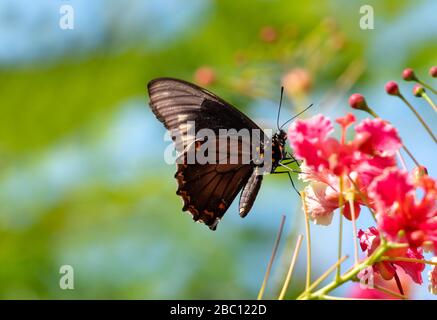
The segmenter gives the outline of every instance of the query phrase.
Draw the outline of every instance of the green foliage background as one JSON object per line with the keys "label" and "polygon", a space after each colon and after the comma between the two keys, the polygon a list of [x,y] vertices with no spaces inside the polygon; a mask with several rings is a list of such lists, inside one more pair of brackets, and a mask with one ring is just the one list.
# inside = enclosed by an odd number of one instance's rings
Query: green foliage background
{"label": "green foliage background", "polygon": [[[160,39],[160,30],[138,28],[137,33],[122,34],[117,27],[118,17],[126,11],[118,11],[107,26],[101,42],[91,50],[82,50],[80,41],[56,57],[49,56],[0,64],[0,298],[39,298],[43,299],[98,298],[156,299],[161,298],[254,298],[261,283],[281,213],[275,206],[280,201],[291,221],[299,205],[289,189],[284,193],[287,197],[279,199],[272,196],[280,189],[289,188],[287,181],[272,176],[266,184],[267,194],[260,196],[260,205],[248,218],[258,214],[254,224],[227,217],[216,233],[191,222],[189,216],[180,212],[180,201],[174,194],[173,167],[162,164],[163,131],[147,108],[146,83],[156,76],[171,76],[192,80],[196,69],[205,64],[215,69],[217,80],[211,89],[253,115],[261,114],[273,123],[281,76],[291,68],[302,67],[311,71],[313,78],[312,90],[305,98],[306,102],[318,101],[324,93],[337,86],[339,78],[353,61],[362,65],[364,70],[340,92],[339,101],[327,113],[338,114],[347,111],[347,95],[353,90],[363,91],[376,98],[383,87],[374,88],[388,77],[399,79],[402,68],[409,65],[424,73],[435,60],[436,41],[418,35],[415,48],[406,48],[398,62],[385,65],[388,58],[376,48],[375,39],[388,28],[417,7],[434,7],[431,1],[205,1],[202,9],[172,37]],[[125,110],[138,110],[138,119],[151,128],[139,132],[155,142],[141,147],[147,161],[120,169],[111,162],[114,150],[120,146],[114,126]],[[347,46],[335,53],[324,44],[331,35],[325,28],[326,18],[335,21],[337,32],[345,37]],[[293,236],[280,247],[286,258],[278,262],[267,295],[273,297],[281,280]],[[374,5],[376,30],[359,30],[359,7],[364,4]],[[75,290],[65,291],[59,288],[59,267],[64,264],[73,265],[75,272]],[[280,38],[273,44],[260,41],[259,32],[266,25],[277,28]],[[56,167],[74,183],[47,180],[46,174]],[[244,83],[254,84],[263,94],[253,96],[245,88]],[[122,1],[127,9],[140,5],[138,1]],[[411,28],[424,23],[419,18],[409,22]],[[108,10],[118,1],[108,1],[101,10]],[[290,296],[300,287],[298,274]],[[79,171],[71,171],[70,161],[79,164]],[[243,55],[246,62],[242,64],[235,62],[238,54]],[[300,224],[289,223],[286,231],[295,230]],[[58,0],[51,14],[58,18]],[[286,30],[297,31],[287,39]],[[386,42],[398,40],[387,37]]]}

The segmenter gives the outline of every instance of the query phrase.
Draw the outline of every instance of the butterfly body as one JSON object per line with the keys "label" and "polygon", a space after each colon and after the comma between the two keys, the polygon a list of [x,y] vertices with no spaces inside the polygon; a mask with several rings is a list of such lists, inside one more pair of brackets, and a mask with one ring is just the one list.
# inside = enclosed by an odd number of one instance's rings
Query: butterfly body
{"label": "butterfly body", "polygon": [[[181,152],[175,175],[178,185],[177,193],[183,200],[183,211],[189,211],[195,221],[200,221],[209,226],[211,230],[215,230],[219,222],[237,195],[241,192],[239,207],[240,214],[243,218],[251,209],[261,185],[266,164],[253,159],[263,160],[266,151],[271,151],[271,162],[267,173],[274,172],[282,160],[286,157],[285,150],[286,133],[281,129],[270,139],[266,138],[263,131],[249,118],[230,104],[208,91],[193,84],[180,80],[169,78],[159,78],[149,82],[148,87],[151,108],[155,115],[171,133],[177,150]],[[256,151],[247,151],[247,144],[241,139],[236,139],[237,153],[237,161],[231,162],[232,155],[229,151],[229,147],[222,149],[218,148],[209,155],[215,156],[215,162],[201,162],[197,157],[210,139],[200,139],[192,133],[194,128],[194,133],[198,133],[203,129],[218,134],[224,129],[245,130],[258,133],[261,142]],[[190,151],[194,151],[195,162],[190,162]],[[247,155],[251,161],[241,161]],[[255,134],[251,134],[250,138],[254,140]],[[219,143],[224,139],[218,138]],[[177,134],[183,138],[178,139]]]}

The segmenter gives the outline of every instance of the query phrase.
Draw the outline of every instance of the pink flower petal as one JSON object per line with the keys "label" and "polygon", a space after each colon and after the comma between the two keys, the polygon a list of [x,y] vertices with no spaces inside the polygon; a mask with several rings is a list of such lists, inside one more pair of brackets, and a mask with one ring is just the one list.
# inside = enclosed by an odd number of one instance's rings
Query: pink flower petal
{"label": "pink flower petal", "polygon": [[376,119],[367,119],[363,120],[360,124],[355,127],[355,131],[357,132],[357,139],[360,139],[360,137],[365,137],[362,142],[361,149],[368,153],[374,150],[383,155],[393,155],[403,145],[397,131],[392,125],[385,121],[379,118]]}
{"label": "pink flower petal", "polygon": [[[425,264],[423,263],[417,263],[397,261],[395,264],[400,267],[405,271],[405,273],[409,275],[413,281],[419,284],[423,283],[422,275],[421,274],[425,268]],[[411,249],[410,247],[407,251],[405,256],[408,258],[423,260],[424,259],[421,248],[415,249]]]}
{"label": "pink flower petal", "polygon": [[407,194],[413,190],[413,185],[408,176],[407,172],[401,171],[395,168],[396,169],[386,169],[383,174],[374,180],[369,187],[369,194],[371,198],[375,200],[376,205],[380,211],[384,211],[390,209],[394,205],[398,206],[402,200],[405,196]]}
{"label": "pink flower petal", "polygon": [[324,141],[333,130],[332,124],[329,118],[326,117],[321,114],[319,114],[309,119],[305,120],[297,120],[292,123],[289,129],[288,135],[290,140],[291,146],[294,147],[294,142],[305,139],[313,143],[316,142],[320,142]]}
{"label": "pink flower petal", "polygon": [[336,198],[328,197],[326,193],[327,193],[327,188],[329,188],[326,184],[320,183],[315,182],[305,188],[305,200],[308,211],[310,215],[310,219],[314,221],[316,224],[325,225],[329,225],[332,220],[333,212],[338,206],[338,201]]}
{"label": "pink flower petal", "polygon": [[300,159],[305,160],[308,166],[312,166],[316,169],[319,167],[325,167],[329,164],[323,152],[323,147],[327,140],[329,135],[333,131],[333,127],[329,118],[322,116],[324,115],[319,114],[307,120],[298,120],[291,124],[288,133],[288,138],[292,147],[296,157]]}

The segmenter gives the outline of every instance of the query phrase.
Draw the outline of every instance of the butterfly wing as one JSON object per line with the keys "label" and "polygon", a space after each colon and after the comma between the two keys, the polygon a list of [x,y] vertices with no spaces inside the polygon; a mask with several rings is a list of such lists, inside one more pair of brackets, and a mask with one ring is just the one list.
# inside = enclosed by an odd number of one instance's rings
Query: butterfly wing
{"label": "butterfly wing", "polygon": [[[193,129],[191,122],[195,124],[194,134],[203,129],[209,129],[217,133],[221,129],[258,129],[262,140],[264,134],[256,124],[233,106],[206,90],[188,82],[170,78],[160,78],[151,81],[148,85],[151,109],[157,117],[171,133],[176,145],[176,151],[182,151],[183,161],[177,165],[176,177],[178,184],[177,194],[181,196],[184,202],[183,210],[191,212],[194,220],[203,222],[214,230],[236,196],[245,185],[254,172],[254,165],[249,163],[223,164],[201,164],[195,163],[187,164],[187,148],[194,145],[196,138],[191,129]],[[217,150],[218,158],[229,157],[229,154],[218,154],[223,151]],[[239,141],[239,156],[244,153],[244,149]],[[177,133],[181,139],[174,139]]]}
{"label": "butterfly wing", "polygon": [[225,213],[236,196],[247,182],[253,171],[252,167],[248,165],[210,164],[201,165],[195,164],[178,164],[178,168],[175,176],[178,183],[178,187],[177,194],[181,196],[184,203],[183,210],[191,212],[194,220],[203,222],[213,230],[215,230],[218,223]]}

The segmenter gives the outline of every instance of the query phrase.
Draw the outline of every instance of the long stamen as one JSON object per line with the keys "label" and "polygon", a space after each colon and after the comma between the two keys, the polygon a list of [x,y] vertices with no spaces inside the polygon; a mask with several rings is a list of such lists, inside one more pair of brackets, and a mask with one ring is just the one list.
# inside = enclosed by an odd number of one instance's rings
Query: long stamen
{"label": "long stamen", "polygon": [[261,288],[258,295],[257,300],[261,300],[263,296],[265,289],[271,270],[271,268],[275,259],[277,251],[279,245],[283,230],[286,218],[286,216],[282,215],[279,229],[275,242],[272,252],[263,281]]}
{"label": "long stamen", "polygon": [[297,241],[294,251],[287,274],[286,278],[283,285],[282,289],[278,298],[278,300],[283,300],[284,298],[289,285],[294,268],[294,267],[296,263],[298,254],[300,250],[303,238],[303,235],[299,235]]}

